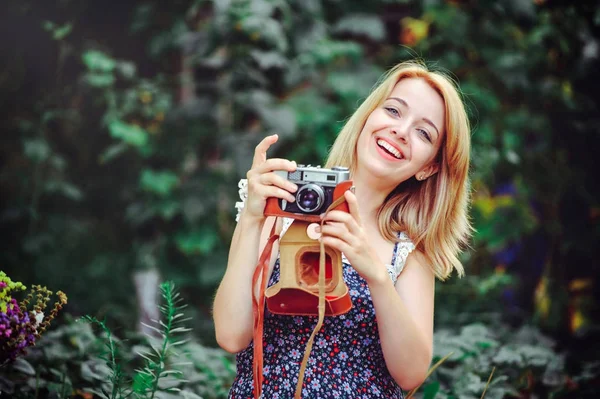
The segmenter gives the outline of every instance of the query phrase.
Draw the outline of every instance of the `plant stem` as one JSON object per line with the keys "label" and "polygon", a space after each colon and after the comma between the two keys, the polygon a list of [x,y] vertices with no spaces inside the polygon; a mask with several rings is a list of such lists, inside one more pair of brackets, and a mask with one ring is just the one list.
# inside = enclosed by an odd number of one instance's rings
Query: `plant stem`
{"label": "plant stem", "polygon": [[165,334],[161,351],[159,359],[159,363],[158,367],[156,371],[156,377],[153,384],[153,387],[150,399],[154,399],[155,394],[158,388],[158,383],[160,375],[163,370],[164,366],[164,361],[166,357],[167,346],[170,339],[170,334],[172,326],[175,309],[174,304],[172,300],[172,290],[170,285],[166,284],[163,287],[164,296],[167,302],[167,314],[166,321]]}
{"label": "plant stem", "polygon": [[488,388],[491,382],[493,375],[495,371],[495,367],[494,367],[489,377],[483,392],[481,398],[479,399],[483,399]]}

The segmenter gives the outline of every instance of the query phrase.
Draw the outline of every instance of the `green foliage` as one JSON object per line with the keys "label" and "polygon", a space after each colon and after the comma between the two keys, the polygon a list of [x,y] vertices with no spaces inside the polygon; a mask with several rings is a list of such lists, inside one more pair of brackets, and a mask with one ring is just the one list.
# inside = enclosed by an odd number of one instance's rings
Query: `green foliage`
{"label": "green foliage", "polygon": [[509,396],[516,396],[525,391],[535,392],[546,397],[552,394],[567,392],[567,375],[565,370],[564,357],[555,351],[555,344],[533,327],[525,326],[515,331],[505,326],[488,327],[481,324],[468,324],[457,330],[437,329],[434,339],[434,360],[452,351],[453,355],[437,369],[431,378],[434,381],[427,384],[437,386],[439,390],[436,397],[447,398],[461,397],[470,398],[477,398],[481,397],[491,372],[495,369],[494,375],[485,395],[486,398],[503,398]]}
{"label": "green foliage", "polygon": [[[569,314],[579,314],[592,332],[594,306],[579,309],[577,303],[598,303],[569,289],[569,282],[594,276],[598,270],[598,205],[597,160],[591,149],[598,146],[597,60],[592,51],[598,40],[599,11],[584,2],[563,5],[547,1],[478,2],[393,0],[362,1],[306,0],[157,1],[141,0],[108,6],[99,2],[51,2],[40,12],[35,2],[10,0],[1,17],[0,33],[13,39],[1,45],[6,62],[0,68],[2,145],[0,149],[3,206],[0,219],[5,232],[0,259],[4,269],[17,280],[57,287],[67,280],[74,314],[93,314],[101,320],[110,308],[110,323],[133,330],[138,316],[131,275],[136,269],[157,268],[165,279],[175,281],[192,304],[194,327],[205,343],[214,344],[209,308],[213,293],[225,269],[228,245],[233,231],[237,184],[250,165],[254,145],[265,135],[276,131],[282,138],[270,154],[312,164],[322,164],[339,129],[387,68],[402,60],[421,57],[458,80],[469,109],[473,130],[472,172],[474,240],[464,258],[468,275],[492,276],[482,279],[471,277],[444,286],[435,321],[456,334],[476,320],[497,323],[513,303],[495,307],[486,300],[508,288],[524,291],[521,312],[530,313],[533,287],[543,273],[552,283],[534,318],[550,331],[569,331]],[[75,384],[77,372],[65,373],[55,365],[39,369],[54,384]],[[465,371],[465,386],[480,386],[490,374],[488,369],[474,377]],[[423,390],[430,397],[449,388],[440,381]],[[498,267],[523,274],[500,275],[490,273]],[[527,277],[521,287],[510,282]]]}
{"label": "green foliage", "polygon": [[[16,398],[49,397],[57,394],[61,397],[77,397],[92,393],[97,397],[114,399],[137,398],[225,398],[235,372],[230,355],[220,350],[205,347],[182,336],[191,330],[183,325],[191,319],[184,317],[182,300],[173,283],[167,281],[159,286],[164,303],[160,307],[162,318],[147,328],[156,335],[140,336],[132,333],[123,341],[115,337],[106,323],[92,316],[84,316],[79,323],[69,320],[59,328],[46,334],[32,351],[0,369],[0,393],[6,393]],[[96,335],[91,326],[100,326],[100,334]]]}
{"label": "green foliage", "polygon": [[[116,343],[113,339],[111,331],[104,322],[99,320],[91,316],[87,315],[82,318],[92,324],[97,324],[106,335],[105,343],[106,351],[100,354],[98,358],[105,360],[107,374],[109,374],[109,381],[108,385],[110,389],[110,393],[106,392],[98,393],[101,397],[113,399],[120,398],[124,398],[130,395],[126,390],[125,386],[126,380],[120,363],[118,363],[119,355]],[[90,369],[89,373],[99,377],[101,381],[103,376],[101,373],[96,373]]]}
{"label": "green foliage", "polygon": [[160,285],[162,295],[166,303],[159,308],[164,319],[156,322],[160,327],[147,326],[161,337],[158,341],[151,340],[151,350],[139,354],[146,360],[144,368],[138,370],[133,380],[133,392],[139,397],[145,397],[154,398],[158,390],[160,382],[163,386],[167,385],[166,392],[173,393],[178,393],[182,390],[176,387],[178,380],[182,376],[182,372],[166,365],[168,361],[179,356],[176,348],[186,343],[186,340],[174,340],[181,334],[191,330],[182,326],[183,322],[187,321],[182,313],[184,306],[180,304],[181,300],[172,283],[167,282]]}

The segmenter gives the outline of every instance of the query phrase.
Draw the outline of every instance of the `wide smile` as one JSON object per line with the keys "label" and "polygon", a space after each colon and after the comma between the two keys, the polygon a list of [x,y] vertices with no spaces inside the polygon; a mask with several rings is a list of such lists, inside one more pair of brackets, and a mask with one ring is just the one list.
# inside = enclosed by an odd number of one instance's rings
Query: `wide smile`
{"label": "wide smile", "polygon": [[378,153],[385,159],[392,161],[399,161],[405,159],[403,153],[396,147],[384,139],[375,137],[375,147]]}

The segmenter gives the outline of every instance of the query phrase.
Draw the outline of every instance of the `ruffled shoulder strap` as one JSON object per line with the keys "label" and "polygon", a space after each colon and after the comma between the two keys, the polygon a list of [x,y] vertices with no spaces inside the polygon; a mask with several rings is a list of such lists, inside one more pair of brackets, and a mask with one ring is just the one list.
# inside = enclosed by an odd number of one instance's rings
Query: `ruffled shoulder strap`
{"label": "ruffled shoulder strap", "polygon": [[398,236],[399,240],[396,245],[391,265],[388,265],[388,271],[392,279],[395,283],[398,277],[405,267],[406,261],[410,253],[415,249],[415,245],[405,232],[401,232]]}
{"label": "ruffled shoulder strap", "polygon": [[[235,203],[235,207],[237,210],[236,218],[236,222],[239,222],[240,217],[246,201],[248,197],[248,183],[247,179],[240,179],[238,186],[239,190],[238,190],[240,201]],[[292,223],[293,222],[293,218],[283,218],[283,223],[282,230],[280,236],[284,234]]]}
{"label": "ruffled shoulder strap", "polygon": [[239,201],[235,203],[235,207],[237,210],[236,218],[236,222],[239,222],[240,217],[246,201],[248,196],[248,183],[247,179],[240,179],[239,183],[238,181],[238,186],[239,190],[238,190],[240,201]]}

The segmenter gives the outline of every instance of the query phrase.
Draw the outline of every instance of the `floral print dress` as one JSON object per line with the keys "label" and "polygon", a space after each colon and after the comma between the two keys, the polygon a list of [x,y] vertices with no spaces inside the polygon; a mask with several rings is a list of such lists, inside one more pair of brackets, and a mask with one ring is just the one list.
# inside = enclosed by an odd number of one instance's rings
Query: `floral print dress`
{"label": "floral print dress", "polygon": [[[402,390],[393,379],[386,367],[380,343],[375,313],[368,285],[343,256],[343,278],[348,286],[353,306],[348,313],[337,316],[326,316],[322,327],[316,336],[306,370],[303,384],[302,397],[323,399],[336,398],[388,398],[399,399],[403,398]],[[262,399],[290,399],[294,397],[300,367],[307,341],[317,321],[317,316],[300,316],[276,315],[265,309],[263,354],[264,353]],[[253,399],[253,344],[236,355],[237,374],[229,394],[230,399]],[[392,262],[387,268],[391,279],[395,282],[414,246],[406,234],[399,233],[399,242],[395,245]],[[268,284],[273,285],[280,279],[279,259],[277,260]],[[292,221],[284,220],[284,232]],[[240,191],[242,200],[246,199]]]}

